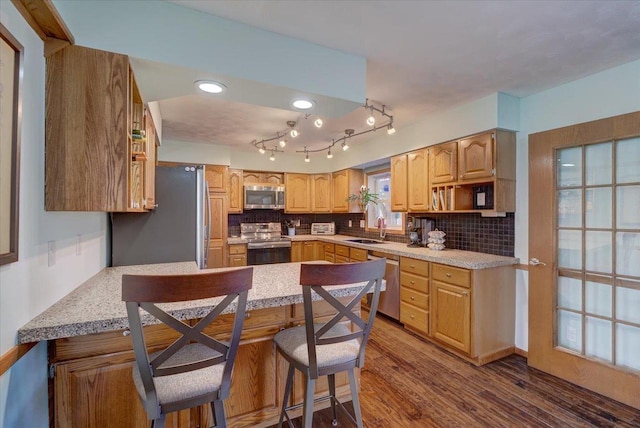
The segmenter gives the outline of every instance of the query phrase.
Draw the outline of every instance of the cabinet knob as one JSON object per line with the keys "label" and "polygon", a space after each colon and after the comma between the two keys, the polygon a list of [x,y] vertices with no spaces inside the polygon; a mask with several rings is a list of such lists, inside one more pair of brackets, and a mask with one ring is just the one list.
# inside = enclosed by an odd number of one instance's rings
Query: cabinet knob
{"label": "cabinet knob", "polygon": [[245,312],[245,316],[244,314],[245,319],[246,319],[250,318],[251,314],[249,312]]}
{"label": "cabinet knob", "polygon": [[412,269],[415,269],[415,266],[414,265],[410,265],[411,270]]}
{"label": "cabinet knob", "polygon": [[130,336],[131,333],[129,329],[128,328],[126,329],[122,332],[122,335],[126,337],[129,336]]}
{"label": "cabinet knob", "polygon": [[413,319],[414,319],[414,315],[410,315],[410,318]]}
{"label": "cabinet knob", "polygon": [[413,286],[414,282],[413,279],[412,281],[411,279],[410,284],[412,284]]}
{"label": "cabinet knob", "polygon": [[461,294],[464,296],[468,296],[468,291],[467,293],[466,291]]}
{"label": "cabinet knob", "polygon": [[412,300],[415,300],[415,297],[411,296],[410,299],[410,300],[414,301]]}
{"label": "cabinet knob", "polygon": [[446,273],[446,276],[449,278],[451,278],[451,274],[450,273]]}

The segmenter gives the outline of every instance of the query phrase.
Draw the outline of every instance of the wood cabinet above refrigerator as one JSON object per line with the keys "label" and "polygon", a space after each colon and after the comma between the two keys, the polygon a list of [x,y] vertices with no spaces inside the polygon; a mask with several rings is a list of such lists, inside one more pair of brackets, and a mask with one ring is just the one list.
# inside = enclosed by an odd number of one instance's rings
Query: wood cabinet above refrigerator
{"label": "wood cabinet above refrigerator", "polygon": [[153,188],[155,184],[148,172],[147,163],[154,162],[155,137],[148,135],[145,109],[127,56],[104,51],[72,45],[51,54],[46,60],[45,196],[45,206],[48,211],[80,211],[129,212],[144,211],[153,208]]}

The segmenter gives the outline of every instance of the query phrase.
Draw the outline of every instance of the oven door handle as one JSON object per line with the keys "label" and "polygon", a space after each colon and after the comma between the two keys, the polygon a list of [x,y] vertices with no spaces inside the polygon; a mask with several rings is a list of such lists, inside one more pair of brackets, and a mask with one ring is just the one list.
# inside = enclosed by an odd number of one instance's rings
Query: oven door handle
{"label": "oven door handle", "polygon": [[247,248],[248,250],[257,249],[283,248],[288,248],[292,247],[290,242],[282,243],[265,242],[263,243],[250,243]]}

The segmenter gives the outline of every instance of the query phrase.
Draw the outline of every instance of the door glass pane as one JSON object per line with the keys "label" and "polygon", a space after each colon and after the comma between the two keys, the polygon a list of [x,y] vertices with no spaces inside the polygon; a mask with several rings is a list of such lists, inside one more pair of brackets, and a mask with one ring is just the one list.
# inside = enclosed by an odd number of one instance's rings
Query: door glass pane
{"label": "door glass pane", "polygon": [[558,161],[557,165],[558,173],[557,175],[558,179],[558,187],[581,186],[582,184],[582,147],[574,147],[572,148],[562,149],[558,151]]}
{"label": "door glass pane", "polygon": [[558,223],[559,227],[582,227],[582,189],[573,189],[571,190],[563,190],[558,192]]}
{"label": "door glass pane", "polygon": [[603,273],[612,273],[612,232],[594,231],[587,231],[585,234],[585,268],[587,271],[591,271]]}
{"label": "door glass pane", "polygon": [[616,318],[619,320],[631,322],[638,324],[640,324],[640,290],[623,287],[616,287]]}
{"label": "door glass pane", "polygon": [[589,313],[607,317],[611,317],[612,313],[612,286],[608,284],[604,284],[595,282],[588,281],[586,282],[585,303],[585,311]]}
{"label": "door glass pane", "polygon": [[620,275],[626,275],[640,277],[640,233],[624,232],[616,232],[616,273]]}
{"label": "door glass pane", "polygon": [[636,370],[640,370],[640,358],[637,357],[640,355],[640,328],[626,325],[618,323],[616,326],[616,364],[619,365],[629,367]]}
{"label": "door glass pane", "polygon": [[594,185],[611,184],[612,176],[612,143],[608,141],[608,143],[596,144],[586,146],[585,153],[586,162],[585,177],[586,185]]}
{"label": "door glass pane", "polygon": [[585,189],[585,220],[587,228],[612,228],[612,192],[610,187],[603,188]]}
{"label": "door glass pane", "polygon": [[610,321],[600,319],[586,316],[585,335],[585,355],[602,359],[608,361],[612,361],[612,325]]}
{"label": "door glass pane", "polygon": [[640,186],[617,186],[616,201],[616,213],[617,229],[640,229]]}
{"label": "door glass pane", "polygon": [[558,230],[558,263],[559,267],[579,270],[582,269],[582,232],[574,230]]}
{"label": "door glass pane", "polygon": [[582,319],[581,315],[559,309],[558,314],[558,345],[567,349],[573,350],[577,352],[582,352]]}
{"label": "door glass pane", "polygon": [[578,311],[582,311],[582,281],[577,279],[562,276],[558,278],[558,307],[577,310]]}
{"label": "door glass pane", "polygon": [[616,144],[616,179],[617,183],[621,183],[640,182],[640,137],[618,141]]}

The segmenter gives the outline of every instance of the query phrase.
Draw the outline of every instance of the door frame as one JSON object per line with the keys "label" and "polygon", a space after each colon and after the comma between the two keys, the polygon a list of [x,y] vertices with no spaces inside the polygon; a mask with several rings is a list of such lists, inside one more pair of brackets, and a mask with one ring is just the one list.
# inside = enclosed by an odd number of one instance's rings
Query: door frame
{"label": "door frame", "polygon": [[574,125],[529,135],[529,256],[547,264],[529,267],[529,336],[528,365],[626,404],[640,409],[640,374],[606,364],[555,346],[555,304],[556,300],[557,256],[555,194],[556,187],[555,150],[561,148],[633,137],[640,135],[640,111],[622,115]]}

